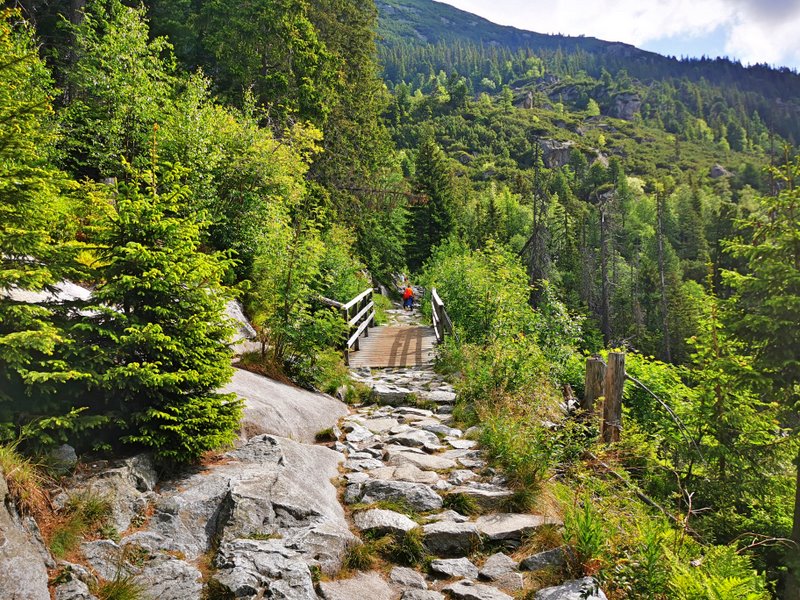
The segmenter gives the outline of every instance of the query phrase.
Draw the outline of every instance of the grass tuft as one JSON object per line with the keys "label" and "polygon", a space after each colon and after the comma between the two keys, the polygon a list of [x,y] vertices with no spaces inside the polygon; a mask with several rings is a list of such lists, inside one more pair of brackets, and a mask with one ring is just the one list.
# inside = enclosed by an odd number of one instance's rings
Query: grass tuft
{"label": "grass tuft", "polygon": [[106,538],[115,538],[117,534],[116,530],[108,523],[112,508],[111,501],[90,491],[84,491],[72,496],[67,502],[58,520],[51,530],[49,536],[49,544],[52,554],[57,558],[63,558],[75,550],[83,539],[89,535],[98,534]]}
{"label": "grass tuft", "polygon": [[144,600],[144,595],[143,591],[139,585],[135,583],[132,577],[128,575],[118,575],[114,580],[101,582],[93,589],[93,594],[100,600]]}
{"label": "grass tuft", "polygon": [[10,444],[0,445],[0,470],[5,478],[8,487],[10,498],[19,512],[25,515],[39,514],[48,507],[48,497],[44,488],[45,478],[38,465],[20,453],[17,448],[17,444]]}
{"label": "grass tuft", "polygon": [[443,499],[443,504],[444,508],[452,510],[466,516],[477,515],[481,513],[481,508],[475,498],[464,493],[454,493],[450,494],[446,494]]}

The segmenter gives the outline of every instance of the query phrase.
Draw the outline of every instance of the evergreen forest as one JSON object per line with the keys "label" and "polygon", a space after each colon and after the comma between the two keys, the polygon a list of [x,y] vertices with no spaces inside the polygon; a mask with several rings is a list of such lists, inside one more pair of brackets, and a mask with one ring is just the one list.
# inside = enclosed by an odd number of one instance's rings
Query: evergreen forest
{"label": "evergreen forest", "polygon": [[[361,389],[350,381],[341,350],[346,325],[322,298],[345,302],[368,287],[392,287],[398,273],[441,295],[459,335],[439,347],[436,368],[452,380],[459,395],[454,416],[465,426],[478,424],[493,466],[513,481],[519,511],[542,503],[560,506],[573,573],[597,577],[610,599],[800,599],[800,74],[789,69],[739,63],[725,58],[675,59],[589,38],[546,36],[498,26],[430,0],[143,0],[5,0],[0,7],[0,467],[8,477],[10,455],[38,460],[63,442],[98,458],[148,450],[166,473],[188,468],[234,442],[243,406],[233,395],[219,392],[233,374],[229,302],[238,300],[256,330],[259,349],[239,357],[239,366],[303,387],[360,400]],[[627,354],[621,440],[605,445],[592,414],[561,421],[557,408],[565,393],[584,394],[586,360],[620,350]]]}

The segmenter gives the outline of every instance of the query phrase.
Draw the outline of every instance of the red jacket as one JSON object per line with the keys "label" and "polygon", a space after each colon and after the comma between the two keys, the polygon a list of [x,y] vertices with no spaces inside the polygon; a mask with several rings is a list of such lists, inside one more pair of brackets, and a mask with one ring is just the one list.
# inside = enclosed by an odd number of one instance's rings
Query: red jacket
{"label": "red jacket", "polygon": [[404,300],[408,300],[409,298],[413,297],[414,293],[411,287],[407,287],[404,292],[403,294],[403,298]]}

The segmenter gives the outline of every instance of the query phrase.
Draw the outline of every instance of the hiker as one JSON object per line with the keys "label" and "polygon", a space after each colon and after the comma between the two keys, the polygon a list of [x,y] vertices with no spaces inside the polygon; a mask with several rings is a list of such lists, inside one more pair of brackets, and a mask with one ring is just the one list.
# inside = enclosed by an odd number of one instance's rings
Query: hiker
{"label": "hiker", "polygon": [[412,288],[411,288],[410,284],[407,284],[405,290],[403,294],[403,304],[404,310],[413,310],[414,292]]}

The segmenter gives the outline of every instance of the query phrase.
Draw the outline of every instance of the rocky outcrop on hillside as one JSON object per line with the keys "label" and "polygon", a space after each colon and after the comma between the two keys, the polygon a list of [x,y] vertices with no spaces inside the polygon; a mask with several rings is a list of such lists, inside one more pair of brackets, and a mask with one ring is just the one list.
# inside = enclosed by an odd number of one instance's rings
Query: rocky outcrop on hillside
{"label": "rocky outcrop on hillside", "polygon": [[538,141],[542,151],[542,156],[545,166],[549,168],[560,168],[568,163],[573,146],[573,142],[567,141],[560,141],[543,139]]}
{"label": "rocky outcrop on hillside", "polygon": [[636,115],[639,114],[642,104],[641,99],[637,94],[627,93],[619,94],[614,100],[614,104],[612,108],[612,116],[620,119],[629,120],[633,120]]}

